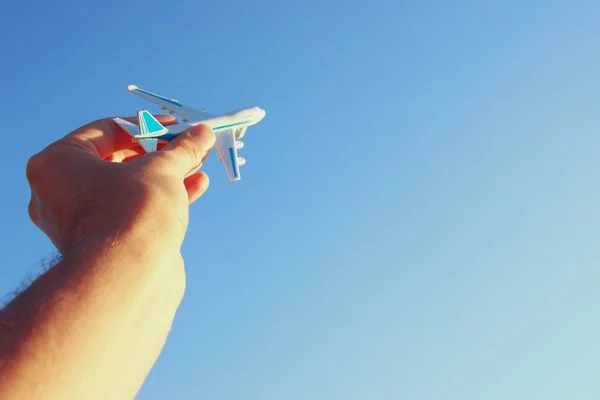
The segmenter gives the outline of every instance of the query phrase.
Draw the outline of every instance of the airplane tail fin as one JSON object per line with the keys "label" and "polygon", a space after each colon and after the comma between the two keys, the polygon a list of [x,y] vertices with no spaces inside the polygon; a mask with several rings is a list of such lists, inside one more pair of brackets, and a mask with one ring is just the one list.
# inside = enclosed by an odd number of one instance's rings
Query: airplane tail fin
{"label": "airplane tail fin", "polygon": [[168,130],[146,110],[138,111],[139,127],[141,136],[151,135],[153,136],[162,134],[167,132]]}
{"label": "airplane tail fin", "polygon": [[132,123],[121,118],[114,118],[113,120],[130,135],[135,138],[145,151],[149,153],[157,150],[158,144],[158,139],[155,137],[167,132],[168,132],[168,129],[158,122],[148,111],[145,110],[138,112],[139,126]]}

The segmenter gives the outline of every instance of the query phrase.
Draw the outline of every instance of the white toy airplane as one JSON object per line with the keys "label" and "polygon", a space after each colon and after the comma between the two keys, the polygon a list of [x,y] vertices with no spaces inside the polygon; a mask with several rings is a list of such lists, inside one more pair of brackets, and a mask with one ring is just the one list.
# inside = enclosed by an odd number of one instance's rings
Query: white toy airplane
{"label": "white toy airplane", "polygon": [[182,117],[183,122],[173,125],[163,126],[146,110],[138,111],[139,126],[119,118],[113,119],[116,123],[137,140],[146,152],[157,151],[158,141],[169,141],[178,135],[188,130],[193,126],[204,124],[212,128],[216,136],[215,146],[217,150],[219,160],[224,164],[226,171],[231,182],[239,180],[240,174],[239,167],[245,163],[245,159],[238,157],[237,150],[243,147],[243,143],[239,141],[244,135],[248,127],[261,121],[265,115],[265,111],[258,107],[245,108],[217,116],[212,115],[202,109],[198,110],[180,103],[176,100],[164,97],[141,89],[133,85],[128,85],[129,91],[158,105],[164,110],[168,110],[170,114],[176,114]]}

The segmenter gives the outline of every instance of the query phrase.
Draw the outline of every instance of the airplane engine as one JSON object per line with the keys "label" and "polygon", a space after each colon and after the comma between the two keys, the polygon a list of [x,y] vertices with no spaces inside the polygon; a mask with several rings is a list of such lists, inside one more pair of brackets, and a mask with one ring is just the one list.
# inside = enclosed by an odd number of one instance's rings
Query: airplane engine
{"label": "airplane engine", "polygon": [[238,157],[238,165],[241,166],[245,164],[246,164],[246,160],[244,158],[240,157]]}
{"label": "airplane engine", "polygon": [[244,147],[244,143],[241,141],[236,141],[235,144],[236,149],[240,149]]}

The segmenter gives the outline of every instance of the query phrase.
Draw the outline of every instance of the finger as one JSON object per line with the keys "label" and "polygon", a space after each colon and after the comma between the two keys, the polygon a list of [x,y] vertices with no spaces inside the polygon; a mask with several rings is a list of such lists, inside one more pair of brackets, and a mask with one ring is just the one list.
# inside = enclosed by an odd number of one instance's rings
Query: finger
{"label": "finger", "polygon": [[201,165],[203,161],[213,146],[215,141],[215,136],[213,131],[207,125],[199,125],[192,128],[188,131],[178,136],[169,143],[158,153],[156,157],[163,158],[168,161],[167,165],[176,173],[184,177],[188,176],[191,171],[196,171]]}
{"label": "finger", "polygon": [[209,186],[209,179],[207,174],[203,172],[199,172],[188,177],[184,180],[184,184],[186,188],[188,195],[190,205],[191,204],[198,199],[201,195],[205,193]]}
{"label": "finger", "polygon": [[[105,118],[88,124],[79,128],[65,136],[64,140],[86,152],[102,159],[106,158],[116,151],[137,146],[137,144],[132,137],[113,121],[113,118]],[[174,116],[168,115],[155,115],[156,119],[163,125],[171,125],[178,122]],[[134,123],[138,122],[138,117],[126,117],[125,120]]]}
{"label": "finger", "polygon": [[204,156],[196,167],[192,169],[186,174],[184,178],[186,178],[198,172],[199,170],[202,166],[209,155],[211,150],[209,150]]}

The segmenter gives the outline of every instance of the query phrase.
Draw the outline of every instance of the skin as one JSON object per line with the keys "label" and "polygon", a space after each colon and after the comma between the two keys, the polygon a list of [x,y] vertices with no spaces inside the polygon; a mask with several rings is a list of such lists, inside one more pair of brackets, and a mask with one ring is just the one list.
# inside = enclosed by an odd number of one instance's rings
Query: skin
{"label": "skin", "polygon": [[[30,159],[27,166],[27,178],[31,187],[30,217],[35,224],[47,234],[61,254],[61,260],[38,278],[0,312],[0,399],[129,399],[134,398],[162,349],[185,290],[185,270],[180,250],[188,224],[189,205],[200,197],[209,186],[206,173],[197,172],[213,145],[215,138],[211,129],[201,125],[181,135],[157,152],[146,154],[110,119],[102,119],[82,127],[53,143]],[[165,125],[176,123],[175,117],[157,116],[158,120]]]}

